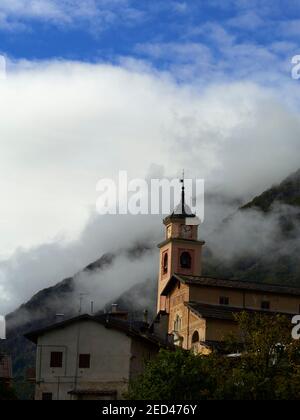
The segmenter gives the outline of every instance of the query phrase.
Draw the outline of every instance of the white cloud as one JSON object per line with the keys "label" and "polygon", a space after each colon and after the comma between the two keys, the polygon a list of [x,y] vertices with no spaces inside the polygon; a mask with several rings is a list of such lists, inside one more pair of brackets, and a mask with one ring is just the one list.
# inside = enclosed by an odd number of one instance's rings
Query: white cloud
{"label": "white cloud", "polygon": [[294,38],[294,37],[298,38],[300,33],[300,19],[293,19],[295,20],[290,20],[282,21],[279,26],[279,30],[280,30],[282,35],[286,38],[290,38],[290,37]]}
{"label": "white cloud", "polygon": [[[155,259],[157,252],[153,249],[137,259],[131,259],[123,251],[136,244],[143,244],[154,245],[160,240],[162,227],[158,217],[141,217],[125,216],[119,217],[113,216],[97,217],[93,216],[89,221],[78,238],[67,243],[57,239],[51,243],[34,247],[28,250],[18,250],[9,260],[0,262],[0,303],[1,313],[5,314],[29,299],[38,291],[54,285],[58,282],[75,274],[92,262],[100,258],[104,253],[112,252],[117,255],[112,266],[102,272],[96,271],[90,274],[86,272],[76,276],[77,294],[89,292],[89,301],[94,300],[98,310],[110,299],[116,298],[130,287],[148,277],[153,279],[156,269]],[[70,302],[61,303],[68,306]]]}
{"label": "white cloud", "polygon": [[54,283],[76,271],[105,252],[109,252],[143,237],[146,231],[161,234],[160,221],[145,220],[142,224],[123,222],[117,216],[114,220],[100,219],[99,225],[91,222],[83,229],[94,210],[97,197],[95,186],[100,177],[116,177],[118,170],[128,170],[130,177],[147,177],[151,163],[165,169],[165,175],[178,176],[184,166],[188,177],[205,178],[210,191],[222,187],[225,194],[250,197],[283,178],[299,166],[299,135],[300,123],[298,111],[290,108],[283,100],[284,95],[298,98],[298,84],[284,90],[265,88],[251,82],[212,84],[205,89],[197,84],[177,84],[170,75],[134,67],[128,68],[67,62],[31,63],[15,63],[7,79],[0,83],[0,137],[1,141],[0,172],[1,207],[0,212],[0,253],[7,256],[0,264],[0,286],[5,288],[7,294],[0,296],[0,307],[13,308],[38,289]]}
{"label": "white cloud", "polygon": [[86,24],[90,30],[99,32],[117,22],[125,25],[129,25],[133,22],[140,21],[144,15],[140,10],[130,7],[130,0],[33,0],[2,0],[0,4],[0,29],[5,30],[24,30],[29,27],[32,21],[42,21],[57,25],[68,26]]}
{"label": "white cloud", "polygon": [[266,23],[258,14],[253,11],[248,11],[244,13],[234,17],[228,20],[227,22],[230,26],[238,28],[242,30],[254,30],[263,26],[267,24]]}
{"label": "white cloud", "polygon": [[213,45],[219,47],[227,47],[232,45],[235,40],[235,36],[227,30],[225,26],[217,22],[213,21],[202,23],[197,26],[189,27],[185,35],[186,38],[195,37],[201,36],[202,38],[210,41],[209,46],[213,41]]}
{"label": "white cloud", "polygon": [[135,46],[135,51],[141,54],[145,55],[154,59],[162,59],[166,63],[190,63],[188,62],[197,63],[195,62],[210,63],[212,60],[212,55],[210,49],[206,45],[199,43],[186,42],[178,43],[171,43],[153,43],[139,44]]}
{"label": "white cloud", "polygon": [[174,8],[175,12],[180,13],[184,13],[188,10],[188,6],[186,2],[174,2],[173,5],[173,10]]}

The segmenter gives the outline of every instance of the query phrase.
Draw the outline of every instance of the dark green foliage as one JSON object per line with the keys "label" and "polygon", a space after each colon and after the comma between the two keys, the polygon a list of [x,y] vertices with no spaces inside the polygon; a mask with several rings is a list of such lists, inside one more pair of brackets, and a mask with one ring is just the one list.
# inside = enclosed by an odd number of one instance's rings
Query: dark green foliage
{"label": "dark green foliage", "polygon": [[[162,350],[156,358],[148,364],[144,374],[131,383],[127,399],[158,400],[263,400],[300,399],[300,342],[291,338],[292,325],[287,318],[280,316],[273,317],[243,313],[238,316],[240,334],[227,338],[225,345],[228,354],[235,353],[234,358],[214,353],[208,356],[195,355],[191,352],[179,349],[174,352]],[[242,352],[239,356],[235,352]]]}
{"label": "dark green foliage", "polygon": [[201,394],[205,392],[207,379],[207,375],[209,371],[209,360],[201,357],[195,356],[191,353],[179,349],[173,352],[162,349],[156,359],[148,364],[144,375],[131,384],[131,388],[128,395],[128,399],[170,400],[184,400],[201,399]]}
{"label": "dark green foliage", "polygon": [[251,202],[242,207],[242,210],[252,208],[257,208],[265,212],[269,212],[274,204],[276,202],[292,206],[300,207],[300,170],[290,176],[279,185],[273,187],[263,193],[259,196],[255,197]]}
{"label": "dark green foliage", "polygon": [[4,384],[0,382],[0,401],[15,400],[17,400],[16,394],[13,388],[8,387],[4,385]]}
{"label": "dark green foliage", "polygon": [[34,398],[35,385],[32,383],[28,382],[28,380],[24,377],[17,377],[19,378],[14,378],[13,383],[14,390],[18,400],[33,400]]}

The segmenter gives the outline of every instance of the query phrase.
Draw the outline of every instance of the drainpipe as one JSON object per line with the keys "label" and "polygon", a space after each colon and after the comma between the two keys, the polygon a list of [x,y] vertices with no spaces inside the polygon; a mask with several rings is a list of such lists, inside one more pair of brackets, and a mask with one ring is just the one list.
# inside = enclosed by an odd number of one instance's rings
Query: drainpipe
{"label": "drainpipe", "polygon": [[189,335],[190,327],[190,308],[188,308],[188,319],[187,334],[187,349],[189,349],[189,337],[190,333]]}
{"label": "drainpipe", "polygon": [[76,362],[75,369],[74,387],[75,392],[77,389],[78,379],[79,361],[79,352],[80,334],[80,329],[81,325],[80,324],[80,319],[78,322],[77,336],[76,349],[76,359],[75,364]]}

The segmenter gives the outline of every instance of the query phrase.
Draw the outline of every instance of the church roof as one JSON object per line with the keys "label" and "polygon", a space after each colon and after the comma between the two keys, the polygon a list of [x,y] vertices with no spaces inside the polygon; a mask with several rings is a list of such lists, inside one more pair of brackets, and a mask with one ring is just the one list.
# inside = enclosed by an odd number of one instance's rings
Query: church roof
{"label": "church roof", "polygon": [[186,204],[185,199],[185,197],[184,174],[183,177],[180,181],[182,184],[181,200],[179,204],[177,205],[172,213],[164,219],[164,223],[167,224],[175,219],[181,219],[192,218],[196,217],[196,215],[192,213],[192,211],[190,207]]}
{"label": "church roof", "polygon": [[[247,311],[247,313],[258,313],[266,315],[276,315],[281,314],[287,316],[289,315],[286,313],[273,312],[268,310],[258,310],[246,308],[240,308],[225,306],[217,305],[213,305],[195,302],[188,302],[184,304],[194,312],[194,313],[202,318],[210,318],[214,319],[234,321],[235,320],[234,315]],[[290,316],[293,317],[292,313]]]}
{"label": "church roof", "polygon": [[190,208],[187,204],[184,204],[184,206],[182,206],[182,202],[180,203],[179,203],[172,213],[166,217],[165,216],[164,223],[167,224],[170,222],[178,219],[195,218],[196,216],[197,215],[193,214]]}
{"label": "church roof", "polygon": [[182,283],[197,286],[203,286],[223,288],[239,290],[246,290],[250,291],[281,294],[285,295],[289,295],[300,296],[300,288],[290,287],[283,286],[263,283],[254,282],[250,282],[228,279],[224,279],[201,276],[190,276],[175,274],[170,280],[167,284],[162,293],[164,295],[168,294],[171,289],[175,283],[179,281]]}

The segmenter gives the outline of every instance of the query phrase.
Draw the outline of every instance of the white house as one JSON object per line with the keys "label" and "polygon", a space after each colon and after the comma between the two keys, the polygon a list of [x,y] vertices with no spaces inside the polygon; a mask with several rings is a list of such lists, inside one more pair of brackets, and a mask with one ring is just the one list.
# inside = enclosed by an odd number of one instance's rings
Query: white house
{"label": "white house", "polygon": [[159,351],[159,342],[154,337],[150,336],[145,323],[141,322],[131,323],[123,319],[118,319],[109,315],[94,316],[82,315],[77,317],[25,335],[25,337],[37,344],[36,367],[36,383],[35,400],[82,400],[121,399],[128,388],[128,382],[142,372],[146,361],[152,358]]}

